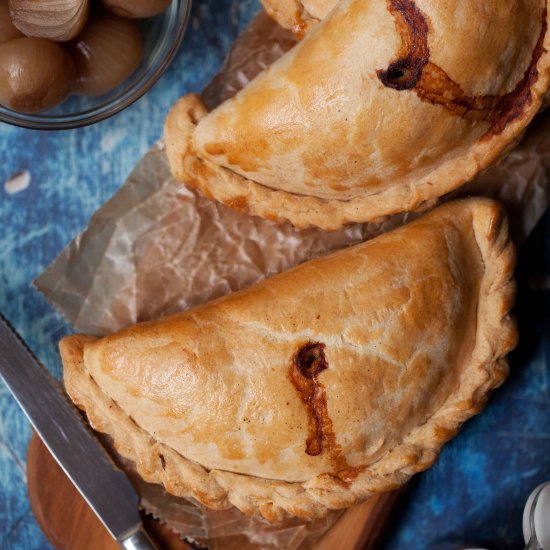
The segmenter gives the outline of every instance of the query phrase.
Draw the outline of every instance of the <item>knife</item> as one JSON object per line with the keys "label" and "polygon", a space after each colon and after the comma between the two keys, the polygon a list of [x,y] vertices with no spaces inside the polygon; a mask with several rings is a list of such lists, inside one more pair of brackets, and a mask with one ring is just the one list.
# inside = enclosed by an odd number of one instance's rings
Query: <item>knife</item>
{"label": "knife", "polygon": [[0,313],[0,375],[44,443],[69,478],[115,540],[126,550],[159,550],[144,530],[138,510],[139,497],[125,474],[115,465],[53,376],[41,365],[22,339]]}

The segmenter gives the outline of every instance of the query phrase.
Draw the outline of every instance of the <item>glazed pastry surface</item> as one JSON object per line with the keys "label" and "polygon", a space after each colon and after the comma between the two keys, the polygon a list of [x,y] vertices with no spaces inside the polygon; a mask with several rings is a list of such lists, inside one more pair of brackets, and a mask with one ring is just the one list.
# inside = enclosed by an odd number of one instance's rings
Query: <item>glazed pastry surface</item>
{"label": "glazed pastry surface", "polygon": [[496,160],[518,137],[539,109],[549,85],[550,38],[548,32],[546,0],[368,0],[343,0],[308,36],[234,96],[209,113],[197,96],[186,96],[173,108],[166,122],[165,138],[172,171],[178,179],[241,211],[302,226],[314,225],[334,230],[348,223],[369,221],[398,212],[417,209],[460,186]]}
{"label": "glazed pastry surface", "polygon": [[318,517],[328,509],[350,506],[378,492],[398,487],[411,475],[430,466],[443,443],[453,436],[462,422],[480,410],[490,390],[501,383],[508,369],[503,357],[515,344],[516,330],[508,313],[514,298],[514,252],[500,208],[492,201],[480,199],[449,203],[406,226],[362,244],[300,266],[240,292],[162,320],[140,324],[98,340],[76,334],[61,341],[66,389],[97,429],[111,434],[120,453],[135,461],[143,478],[164,484],[175,495],[192,496],[206,505],[221,508],[234,504],[246,513],[260,513],[273,520],[285,514]]}

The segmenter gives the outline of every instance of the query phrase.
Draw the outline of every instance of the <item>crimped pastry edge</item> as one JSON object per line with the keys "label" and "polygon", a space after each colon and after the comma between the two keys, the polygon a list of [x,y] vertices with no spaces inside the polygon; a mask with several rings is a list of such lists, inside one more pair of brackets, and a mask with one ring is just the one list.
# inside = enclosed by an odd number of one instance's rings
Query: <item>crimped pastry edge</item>
{"label": "crimped pastry edge", "polygon": [[314,26],[321,21],[308,12],[308,11],[300,0],[261,0],[265,10],[271,18],[275,20],[278,24],[287,29],[292,31],[300,37],[305,35]]}
{"label": "crimped pastry edge", "polygon": [[500,385],[507,375],[508,367],[504,356],[516,345],[517,333],[515,322],[509,313],[515,297],[513,274],[515,263],[515,249],[508,236],[508,223],[498,204],[488,199],[471,199],[446,204],[439,209],[470,207],[474,234],[486,268],[480,285],[476,342],[469,364],[464,367],[459,390],[449,396],[445,402],[425,423],[409,433],[403,441],[358,475],[356,479],[347,485],[334,475],[324,474],[302,483],[290,483],[216,470],[209,471],[160,442],[138,426],[119,406],[104,393],[86,370],[83,361],[83,348],[96,339],[82,334],[65,337],[60,343],[66,389],[76,405],[85,411],[93,428],[110,435],[118,452],[135,463],[137,471],[147,481],[164,485],[168,492],[180,497],[193,498],[210,508],[224,509],[234,505],[247,515],[260,514],[270,521],[278,521],[289,515],[312,519],[324,516],[329,509],[345,508],[365,500],[374,494],[393,490],[401,486],[414,474],[431,467],[443,444],[456,434],[463,422],[480,411],[492,390]]}
{"label": "crimped pastry edge", "polygon": [[547,18],[548,30],[544,39],[544,52],[537,63],[538,79],[531,88],[532,99],[530,104],[520,116],[506,126],[502,132],[488,139],[479,139],[473,143],[466,154],[461,154],[445,162],[418,180],[410,177],[386,189],[346,200],[324,199],[314,196],[297,194],[275,189],[244,177],[203,157],[194,147],[193,136],[195,127],[208,111],[200,97],[194,94],[183,96],[171,109],[166,120],[164,134],[171,171],[176,178],[187,185],[200,189],[205,195],[241,212],[259,216],[278,222],[288,221],[298,228],[316,226],[326,230],[337,230],[351,223],[380,221],[387,216],[408,211],[423,210],[434,205],[439,198],[462,186],[503,156],[520,140],[525,129],[541,108],[550,84],[550,9]]}

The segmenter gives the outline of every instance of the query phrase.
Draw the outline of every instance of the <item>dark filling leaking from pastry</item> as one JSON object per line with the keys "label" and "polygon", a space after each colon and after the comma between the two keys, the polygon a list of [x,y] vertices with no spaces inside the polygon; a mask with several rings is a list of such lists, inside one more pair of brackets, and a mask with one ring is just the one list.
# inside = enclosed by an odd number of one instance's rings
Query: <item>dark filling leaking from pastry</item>
{"label": "dark filling leaking from pastry", "polygon": [[309,434],[306,443],[306,454],[313,456],[320,455],[323,451],[334,447],[336,442],[332,427],[332,422],[328,414],[327,401],[325,387],[318,380],[318,375],[329,367],[324,351],[325,345],[321,343],[309,342],[300,347],[294,355],[292,359],[289,371],[290,378],[302,401],[306,408],[308,416]]}
{"label": "dark filling leaking from pastry", "polygon": [[333,430],[333,425],[328,413],[326,390],[324,386],[318,379],[319,374],[330,367],[324,352],[325,344],[316,342],[308,342],[300,347],[292,357],[291,364],[289,371],[290,378],[307,411],[309,434],[307,439],[305,452],[311,456],[317,456],[324,452],[329,456],[334,470],[331,477],[345,485],[353,481],[361,470],[350,466],[342,453],[341,448],[336,441],[336,437]]}
{"label": "dark filling leaking from pastry", "polygon": [[398,59],[390,64],[387,69],[377,71],[378,78],[384,86],[400,91],[413,89],[421,100],[442,106],[454,115],[465,119],[486,121],[492,124],[481,139],[488,139],[503,132],[507,125],[522,115],[532,102],[532,94],[531,89],[538,79],[537,63],[545,51],[544,40],[547,30],[547,9],[546,4],[542,11],[542,28],[529,66],[513,91],[501,96],[495,95],[467,96],[458,83],[452,80],[444,70],[430,61],[430,52],[428,44],[428,35],[429,27],[426,17],[416,5],[414,0],[388,0],[389,10],[396,19],[396,24],[402,39],[401,51]]}
{"label": "dark filling leaking from pastry", "polygon": [[425,17],[412,0],[389,0],[389,9],[396,19],[397,26],[402,38],[402,55],[386,69],[377,71],[378,77],[385,86],[400,91],[414,89],[422,76],[424,68],[429,61],[428,32],[428,25]]}

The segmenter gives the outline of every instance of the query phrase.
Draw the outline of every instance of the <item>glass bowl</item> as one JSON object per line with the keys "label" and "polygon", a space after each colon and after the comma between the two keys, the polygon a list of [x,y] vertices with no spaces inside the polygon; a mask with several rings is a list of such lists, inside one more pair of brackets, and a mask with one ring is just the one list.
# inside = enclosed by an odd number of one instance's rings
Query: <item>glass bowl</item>
{"label": "glass bowl", "polygon": [[142,62],[136,71],[118,87],[107,93],[97,97],[90,97],[71,95],[61,104],[46,112],[33,114],[19,113],[0,105],[0,121],[29,129],[55,130],[75,128],[92,124],[112,116],[130,105],[145,94],[157,81],[169,65],[182,41],[190,15],[191,0],[173,0],[164,13],[155,17],[139,21],[144,41],[144,50]]}

